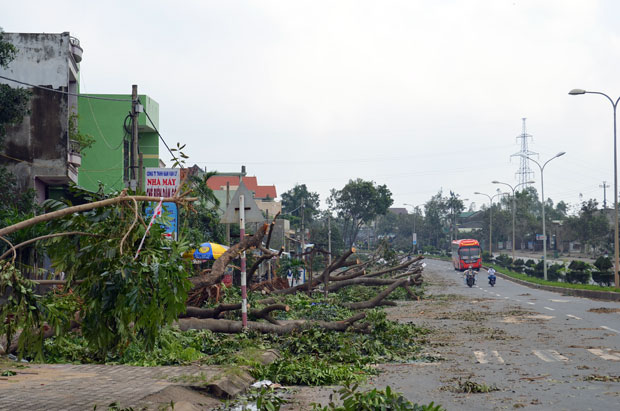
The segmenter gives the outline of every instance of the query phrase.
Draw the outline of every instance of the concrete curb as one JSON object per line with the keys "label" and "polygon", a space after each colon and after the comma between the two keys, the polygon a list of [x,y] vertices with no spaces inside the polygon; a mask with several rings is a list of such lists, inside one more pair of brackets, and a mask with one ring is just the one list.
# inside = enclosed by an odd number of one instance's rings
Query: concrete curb
{"label": "concrete curb", "polygon": [[[502,278],[531,288],[535,288],[568,295],[600,300],[609,301],[620,301],[620,293],[608,291],[600,291],[559,287],[543,285],[532,283],[511,277],[496,270],[496,275]],[[486,269],[488,267],[482,267]]]}

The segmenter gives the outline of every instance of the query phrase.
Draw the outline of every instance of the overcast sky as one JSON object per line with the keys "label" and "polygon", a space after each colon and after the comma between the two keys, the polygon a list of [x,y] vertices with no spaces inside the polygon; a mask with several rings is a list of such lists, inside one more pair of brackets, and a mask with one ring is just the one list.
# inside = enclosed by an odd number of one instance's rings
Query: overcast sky
{"label": "overcast sky", "polygon": [[[522,118],[527,117],[527,130],[533,137],[528,146],[543,162],[562,150],[568,152],[545,167],[545,196],[574,205],[592,197],[603,203],[603,180],[612,186],[607,192],[608,205],[613,206],[613,114],[611,103],[599,95],[568,96],[573,87],[608,93],[614,100],[620,96],[620,2],[616,0],[564,0],[272,1],[140,1],[0,1],[0,25],[7,32],[71,32],[82,44],[81,89],[83,93],[130,93],[132,83],[160,104],[160,131],[170,146],[186,142],[189,163],[219,171],[239,171],[243,163],[260,184],[275,185],[279,194],[302,182],[325,199],[332,188],[340,189],[353,177],[388,185],[397,206],[422,204],[441,189],[452,190],[478,207],[489,200],[473,192],[495,193],[494,179],[516,185],[519,159],[509,157],[520,150],[516,137],[522,132]],[[540,175],[534,163],[536,187],[540,191]],[[169,156],[162,145],[160,155],[169,164]]]}

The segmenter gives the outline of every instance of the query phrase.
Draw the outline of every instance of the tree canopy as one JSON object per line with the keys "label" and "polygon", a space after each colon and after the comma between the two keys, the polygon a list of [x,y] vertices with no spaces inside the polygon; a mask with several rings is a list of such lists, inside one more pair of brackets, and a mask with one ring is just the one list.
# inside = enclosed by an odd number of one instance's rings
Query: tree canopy
{"label": "tree canopy", "polygon": [[281,196],[283,213],[283,217],[289,219],[294,227],[299,227],[303,213],[305,224],[311,224],[319,213],[319,193],[309,191],[306,184],[296,184],[293,188],[285,192]]}
{"label": "tree canopy", "polygon": [[365,181],[359,178],[355,180],[351,180],[340,190],[332,190],[329,202],[339,217],[343,219],[344,228],[343,233],[343,237],[345,242],[348,246],[352,246],[357,238],[361,226],[365,223],[369,223],[375,219],[378,215],[384,215],[393,203],[391,191],[384,185],[377,185],[372,181]]}

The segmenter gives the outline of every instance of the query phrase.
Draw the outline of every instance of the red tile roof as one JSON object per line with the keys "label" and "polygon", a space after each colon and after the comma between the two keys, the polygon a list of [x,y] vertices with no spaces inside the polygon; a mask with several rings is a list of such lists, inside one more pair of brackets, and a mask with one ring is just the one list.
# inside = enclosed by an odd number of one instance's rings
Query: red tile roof
{"label": "red tile roof", "polygon": [[[268,186],[258,185],[256,176],[246,176],[242,178],[244,183],[249,190],[254,192],[255,198],[262,199],[268,198],[275,199],[277,196],[275,185]],[[207,186],[213,190],[225,190],[227,181],[232,188],[239,186],[239,176],[224,176],[216,175],[208,179]]]}

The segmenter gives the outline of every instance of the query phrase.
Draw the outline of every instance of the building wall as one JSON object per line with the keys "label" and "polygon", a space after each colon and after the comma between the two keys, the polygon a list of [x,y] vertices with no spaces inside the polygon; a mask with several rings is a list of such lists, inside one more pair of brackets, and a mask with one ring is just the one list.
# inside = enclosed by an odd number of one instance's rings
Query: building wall
{"label": "building wall", "polygon": [[259,209],[271,219],[279,212],[283,211],[282,210],[281,201],[266,201],[255,199],[256,202]]}
{"label": "building wall", "polygon": [[[32,93],[29,105],[29,113],[20,125],[8,128],[3,154],[0,158],[0,162],[16,175],[20,188],[35,188],[39,200],[46,199],[48,186],[67,184],[72,181],[77,182],[77,171],[73,166],[68,164],[69,142],[68,129],[68,117],[71,110],[71,99],[68,95],[38,88],[30,88]],[[79,68],[73,55],[71,38],[68,32],[59,34],[19,33],[4,33],[5,39],[13,44],[18,50],[15,58],[6,69],[0,68],[0,73],[7,77],[35,85],[50,87],[55,90],[68,91],[77,90],[77,75]],[[0,81],[13,87],[27,87],[1,78]]]}
{"label": "building wall", "polygon": [[[94,96],[128,101],[116,101],[80,98],[79,105],[79,130],[83,133],[94,136],[95,142],[91,148],[83,151],[82,165],[79,172],[79,185],[88,190],[97,191],[101,182],[104,186],[104,192],[120,191],[125,187],[129,177],[128,171],[131,135],[125,132],[124,127],[126,117],[131,110],[131,95],[106,95],[98,94]],[[144,112],[139,114],[139,149],[143,156],[143,167],[159,167],[159,138],[151,123]],[[153,123],[158,127],[159,117],[159,106],[156,101],[145,95],[138,96]],[[131,130],[131,122],[128,117],[126,122],[129,133]]]}

